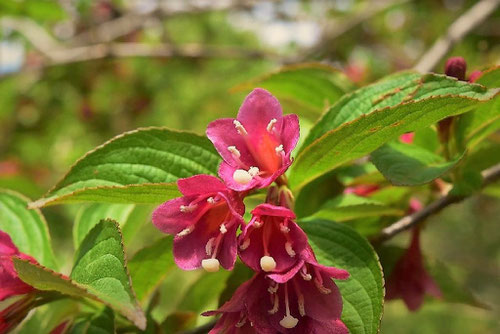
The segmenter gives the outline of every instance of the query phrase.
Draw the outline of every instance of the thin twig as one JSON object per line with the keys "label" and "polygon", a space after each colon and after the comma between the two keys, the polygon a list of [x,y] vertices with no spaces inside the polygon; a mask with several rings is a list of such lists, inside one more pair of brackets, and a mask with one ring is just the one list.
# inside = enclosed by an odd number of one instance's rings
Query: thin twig
{"label": "thin twig", "polygon": [[456,43],[460,41],[464,36],[485,20],[488,16],[492,14],[496,8],[500,5],[500,0],[481,0],[472,7],[451,24],[445,34],[437,40],[433,46],[422,56],[419,62],[415,65],[414,69],[420,72],[425,73],[431,71]]}
{"label": "thin twig", "polygon": [[[382,230],[376,237],[372,239],[372,242],[377,243],[385,241],[423,221],[432,215],[437,213],[448,206],[454,203],[458,203],[468,197],[464,196],[455,196],[448,194],[440,198],[424,208],[410,215],[404,217]],[[500,164],[498,164],[482,172],[483,179],[482,188],[500,179]]]}
{"label": "thin twig", "polygon": [[319,40],[319,44],[314,46],[310,49],[304,51],[300,58],[302,59],[309,59],[314,56],[323,51],[325,47],[332,46],[334,41],[338,38],[362,23],[383,12],[395,6],[403,4],[410,0],[387,0],[385,1],[376,1],[367,5],[366,9],[363,10],[350,16],[346,19],[341,21],[332,21],[327,23],[323,30],[322,36]]}

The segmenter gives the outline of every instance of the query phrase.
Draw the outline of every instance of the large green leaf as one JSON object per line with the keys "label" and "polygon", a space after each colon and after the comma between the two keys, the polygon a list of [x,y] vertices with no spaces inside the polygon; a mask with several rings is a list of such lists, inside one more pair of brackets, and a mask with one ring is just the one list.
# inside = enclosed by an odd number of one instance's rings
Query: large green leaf
{"label": "large green leaf", "polygon": [[[444,118],[466,112],[477,106],[482,102],[490,100],[497,94],[497,90],[490,90],[478,85],[465,84],[456,89],[458,95],[439,95],[423,99],[417,92],[414,96],[417,101],[403,103],[396,106],[377,110],[328,132],[316,140],[299,154],[291,169],[290,176],[290,181],[292,188],[299,189],[309,182],[327,172],[345,163],[361,157],[373,151],[385,143],[397,138],[401,134],[429,126]],[[437,78],[434,90],[435,94],[452,91],[452,89],[438,89],[441,77],[431,76],[429,80]]]}
{"label": "large green leaf", "polygon": [[76,253],[74,266],[70,277],[76,282],[86,287],[91,293],[109,304],[115,309],[119,310],[123,314],[140,328],[145,328],[146,320],[144,315],[136,299],[127,270],[126,261],[122,243],[122,238],[118,224],[111,220],[103,220],[91,230],[82,242],[80,247]]}
{"label": "large green leaf", "polygon": [[419,146],[400,143],[391,143],[383,146],[371,153],[371,160],[377,168],[392,184],[400,186],[413,186],[428,183],[444,174],[456,166],[463,156],[463,154],[450,161],[445,161],[442,157]]}
{"label": "large green leaf", "polygon": [[330,130],[334,129],[345,123],[353,120],[364,114],[367,114],[377,109],[402,103],[404,98],[414,91],[418,87],[420,75],[413,72],[402,72],[386,77],[381,81],[361,88],[343,97],[339,101],[326,111],[310,131],[301,148],[301,150],[312,143],[315,140]]}
{"label": "large green leaf", "polygon": [[122,203],[159,203],[178,195],[174,182],[179,178],[183,178],[198,174],[216,174],[220,158],[210,141],[205,137],[196,135],[192,133],[172,131],[165,128],[144,128],[121,134],[88,153],[76,163],[61,181],[41,199],[33,203],[31,207],[41,207],[53,204],[71,202],[92,201]]}
{"label": "large green leaf", "polygon": [[56,263],[51,245],[49,233],[46,221],[39,210],[28,210],[27,206],[30,200],[19,194],[11,191],[0,189],[0,230],[9,234],[13,242],[21,252],[28,254],[36,258],[38,262],[45,266],[52,268],[56,268]]}
{"label": "large green leaf", "polygon": [[344,302],[342,315],[341,319],[349,329],[351,334],[373,334],[378,332],[383,310],[384,288],[384,282],[381,267],[376,254],[368,241],[347,225],[324,220],[308,220],[301,223],[308,236],[311,245],[316,254],[318,260],[321,264],[341,268],[349,271],[351,277],[344,281],[335,281],[340,290]]}
{"label": "large green leaf", "polygon": [[313,216],[317,218],[322,218],[339,222],[369,217],[388,216],[399,216],[405,214],[402,210],[388,206],[382,203],[372,199],[364,197],[360,197],[352,194],[344,194],[327,201]]}
{"label": "large green leaf", "polygon": [[75,249],[78,249],[81,243],[90,230],[102,220],[108,218],[124,224],[134,208],[136,206],[132,204],[115,204],[94,203],[84,206],[82,206],[77,214],[73,228],[73,238]]}
{"label": "large green leaf", "polygon": [[79,320],[75,322],[67,332],[69,334],[104,334],[115,333],[115,319],[113,310],[107,307],[100,312],[89,316]]}
{"label": "large green leaf", "polygon": [[352,89],[352,85],[344,74],[332,67],[321,63],[307,63],[301,64],[286,66],[275,72],[242,84],[232,89],[235,91],[246,90],[250,90],[256,87],[265,88],[278,98],[285,108],[289,107],[291,112],[304,112],[304,109],[319,113],[339,99],[343,94]]}
{"label": "large green leaf", "polygon": [[152,245],[142,249],[129,261],[128,266],[138,301],[144,301],[161,282],[169,272],[175,268],[175,264],[172,251],[172,237],[168,236],[159,240]]}
{"label": "large green leaf", "polygon": [[[457,120],[455,127],[455,133],[456,139],[460,147],[474,147],[486,137],[500,128],[500,99],[496,99],[480,106],[475,110],[460,116]],[[484,72],[476,82],[490,88],[500,87],[500,67],[496,67]]]}

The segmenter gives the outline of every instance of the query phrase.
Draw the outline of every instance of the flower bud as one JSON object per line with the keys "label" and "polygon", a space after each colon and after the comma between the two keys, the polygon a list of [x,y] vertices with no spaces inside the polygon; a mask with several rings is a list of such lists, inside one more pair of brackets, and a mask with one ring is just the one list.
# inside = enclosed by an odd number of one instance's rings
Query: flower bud
{"label": "flower bud", "polygon": [[445,74],[448,76],[454,77],[458,79],[459,80],[463,81],[465,80],[466,68],[466,62],[464,58],[460,57],[452,57],[447,60],[445,67]]}

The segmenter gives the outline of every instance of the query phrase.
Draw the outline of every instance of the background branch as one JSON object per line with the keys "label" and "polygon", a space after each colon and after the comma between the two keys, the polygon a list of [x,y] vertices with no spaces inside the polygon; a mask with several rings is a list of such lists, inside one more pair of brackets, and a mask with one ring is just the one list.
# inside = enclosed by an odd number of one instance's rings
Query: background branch
{"label": "background branch", "polygon": [[[432,215],[437,213],[451,204],[460,202],[466,198],[465,196],[454,196],[449,194],[444,196],[443,196],[423,209],[412,214],[404,217],[382,230],[378,236],[372,239],[372,242],[377,243],[385,241],[423,221]],[[500,164],[498,164],[482,172],[483,180],[482,186],[483,188],[492,183],[500,179]]]}
{"label": "background branch", "polygon": [[441,59],[445,56],[455,43],[459,42],[466,34],[472,30],[487,18],[500,5],[500,0],[481,0],[462,15],[454,22],[450,26],[445,34],[437,40],[433,46],[423,55],[418,63],[414,67],[415,70],[424,73],[428,72],[434,69]]}

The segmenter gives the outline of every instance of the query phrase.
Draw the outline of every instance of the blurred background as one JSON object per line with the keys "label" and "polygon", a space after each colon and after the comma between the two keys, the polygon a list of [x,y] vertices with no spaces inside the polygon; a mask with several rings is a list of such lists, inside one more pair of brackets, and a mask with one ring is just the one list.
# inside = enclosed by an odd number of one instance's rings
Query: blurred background
{"label": "blurred background", "polygon": [[[80,156],[118,134],[140,127],[163,126],[203,133],[208,122],[216,118],[234,116],[247,90],[240,85],[288,64],[317,61],[332,65],[342,71],[353,85],[362,86],[396,71],[411,68],[456,19],[477,2],[465,0],[391,0],[368,1],[344,0],[321,1],[139,0],[94,1],[88,0],[0,0],[0,187],[16,190],[31,198],[40,198]],[[387,303],[381,333],[494,333],[499,327],[500,305],[500,234],[499,230],[500,204],[498,197],[481,196],[452,207],[430,220],[423,238],[423,251],[442,261],[461,268],[455,274],[489,309],[431,301],[416,313],[409,313],[400,301]],[[500,63],[500,11],[497,11],[453,47],[447,56],[462,56],[467,60],[469,73]],[[69,259],[73,253],[70,235],[74,218],[79,207],[69,205],[44,209],[58,254]],[[321,112],[294,110],[305,124],[313,122]],[[393,242],[405,245],[407,236],[403,235]],[[436,68],[436,72],[443,72],[444,58]],[[140,245],[131,245],[128,252],[133,252]]]}

